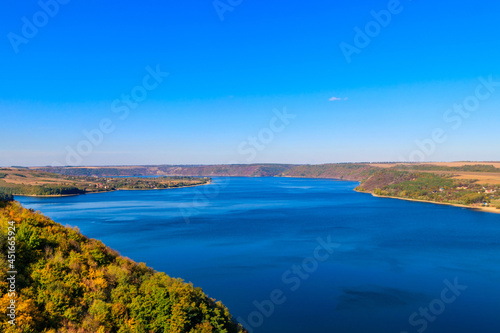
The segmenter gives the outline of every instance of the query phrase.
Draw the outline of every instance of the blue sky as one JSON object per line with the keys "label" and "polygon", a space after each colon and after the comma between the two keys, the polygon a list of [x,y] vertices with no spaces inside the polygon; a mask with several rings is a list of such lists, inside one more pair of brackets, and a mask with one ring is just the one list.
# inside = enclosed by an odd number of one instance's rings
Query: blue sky
{"label": "blue sky", "polygon": [[[425,1],[421,0],[272,2],[260,0],[218,0],[200,1],[128,1],[121,3],[69,0],[25,1],[5,0],[0,6],[0,116],[0,165],[68,165],[175,164],[247,163],[258,162],[315,163],[362,161],[403,161],[498,160],[500,112],[500,27],[498,23],[500,3],[493,1]],[[346,57],[340,45],[347,45],[358,50]],[[469,109],[460,114],[452,110],[455,104]],[[99,125],[104,121],[108,126],[106,134]],[[276,114],[289,114],[284,122]],[[133,105],[125,103],[128,94]]]}

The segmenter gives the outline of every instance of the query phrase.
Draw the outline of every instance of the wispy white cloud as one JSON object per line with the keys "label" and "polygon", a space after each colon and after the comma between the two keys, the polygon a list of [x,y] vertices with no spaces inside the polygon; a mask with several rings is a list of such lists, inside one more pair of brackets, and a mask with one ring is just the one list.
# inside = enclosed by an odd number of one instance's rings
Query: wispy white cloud
{"label": "wispy white cloud", "polygon": [[348,100],[348,97],[340,98],[342,97],[332,97],[328,100],[331,101],[337,101]]}

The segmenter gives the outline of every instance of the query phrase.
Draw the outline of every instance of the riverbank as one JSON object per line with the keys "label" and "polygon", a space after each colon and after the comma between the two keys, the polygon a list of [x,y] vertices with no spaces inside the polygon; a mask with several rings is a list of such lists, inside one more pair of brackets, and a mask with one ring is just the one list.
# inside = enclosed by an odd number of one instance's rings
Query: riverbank
{"label": "riverbank", "polygon": [[[19,194],[12,194],[13,196],[30,197],[46,198],[61,197],[69,197],[82,195],[88,193],[82,193],[80,194],[72,194],[54,195],[37,195]],[[91,192],[94,193],[99,193],[97,192]]]}
{"label": "riverbank", "polygon": [[500,214],[500,209],[496,209],[495,207],[479,206],[474,206],[459,204],[439,202],[424,200],[415,199],[389,196],[378,195],[374,193],[362,191],[359,191],[355,189],[354,191],[361,193],[366,193],[370,194],[375,197],[393,199],[397,199],[401,200],[419,202],[435,204],[452,206],[457,207],[470,209],[485,212]]}

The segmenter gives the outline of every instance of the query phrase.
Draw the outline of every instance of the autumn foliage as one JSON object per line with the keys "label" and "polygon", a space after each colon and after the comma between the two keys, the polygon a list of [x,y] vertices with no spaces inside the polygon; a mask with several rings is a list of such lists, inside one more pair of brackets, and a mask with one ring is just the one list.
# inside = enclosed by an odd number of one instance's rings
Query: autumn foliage
{"label": "autumn foliage", "polygon": [[[85,237],[75,228],[63,227],[42,215],[26,209],[16,202],[4,202],[0,207],[0,332],[59,332],[76,333],[115,332],[119,333],[138,332],[148,333],[153,332],[192,333],[224,332],[229,333],[246,332],[241,326],[235,323],[225,306],[207,297],[202,290],[182,281],[154,271],[142,263],[138,264],[127,258],[122,257],[99,241]],[[16,228],[16,268],[18,272],[16,284],[16,327],[11,326],[8,322],[6,310],[10,298],[8,294],[7,273],[7,230],[9,221],[14,221]]]}

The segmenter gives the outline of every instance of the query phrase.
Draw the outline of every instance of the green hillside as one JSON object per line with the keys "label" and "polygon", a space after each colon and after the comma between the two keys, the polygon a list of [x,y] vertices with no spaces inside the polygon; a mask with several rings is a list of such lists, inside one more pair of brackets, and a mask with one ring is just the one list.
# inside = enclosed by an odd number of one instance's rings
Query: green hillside
{"label": "green hillside", "polygon": [[450,173],[442,173],[440,174],[434,173],[401,171],[393,169],[384,169],[376,172],[368,178],[361,182],[357,190],[361,192],[368,192],[380,196],[427,201],[437,203],[455,204],[469,206],[474,208],[483,207],[489,207],[500,209],[500,185],[496,184],[479,184],[477,180],[471,179],[462,180],[454,178],[454,174]]}
{"label": "green hillside", "polygon": [[[142,263],[138,264],[112,250],[97,240],[85,237],[76,229],[61,226],[43,215],[24,208],[17,202],[0,201],[0,332],[57,332],[94,333],[115,332],[119,333],[136,332],[206,333],[213,332],[224,332],[229,333],[246,332],[241,326],[235,323],[225,306],[207,297],[200,288],[196,288],[180,279],[174,279],[163,273],[156,272]],[[14,300],[16,307],[16,327],[9,324],[8,307]],[[8,282],[8,271],[13,269],[17,271],[15,285],[16,294],[10,293],[11,286]],[[15,257],[6,257],[15,248]]]}

